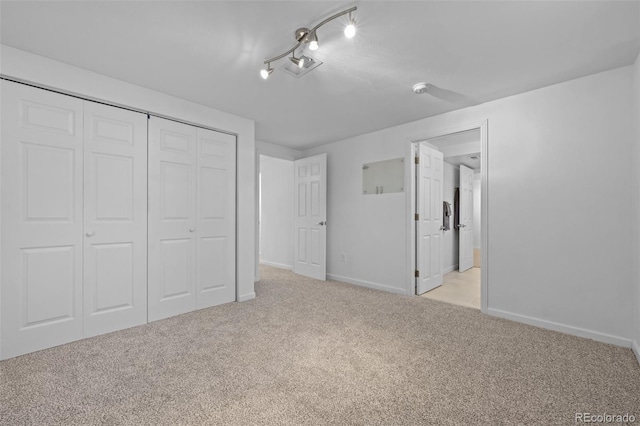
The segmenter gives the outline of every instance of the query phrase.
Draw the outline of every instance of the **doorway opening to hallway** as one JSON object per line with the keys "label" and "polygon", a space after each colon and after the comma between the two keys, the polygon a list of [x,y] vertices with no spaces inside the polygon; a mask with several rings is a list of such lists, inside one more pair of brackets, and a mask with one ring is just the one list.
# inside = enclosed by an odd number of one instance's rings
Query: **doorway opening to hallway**
{"label": "doorway opening to hallway", "polygon": [[486,270],[483,270],[483,255],[487,236],[482,234],[486,227],[486,218],[482,218],[486,210],[486,194],[481,193],[486,189],[486,157],[486,123],[473,127],[463,127],[415,142],[414,150],[416,159],[415,172],[415,294],[431,299],[486,311],[487,301]]}

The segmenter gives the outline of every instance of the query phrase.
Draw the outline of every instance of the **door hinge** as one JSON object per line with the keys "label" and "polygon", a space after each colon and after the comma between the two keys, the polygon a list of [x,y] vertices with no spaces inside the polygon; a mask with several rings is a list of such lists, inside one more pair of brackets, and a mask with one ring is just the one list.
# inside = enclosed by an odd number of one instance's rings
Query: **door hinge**
{"label": "door hinge", "polygon": [[417,270],[415,270],[415,276],[417,279],[420,275],[419,276],[419,271]]}
{"label": "door hinge", "polygon": [[415,164],[419,164],[420,163],[420,159],[417,155],[415,158]]}
{"label": "door hinge", "polygon": [[419,214],[417,213],[415,214],[414,215],[414,219],[415,221],[419,221]]}

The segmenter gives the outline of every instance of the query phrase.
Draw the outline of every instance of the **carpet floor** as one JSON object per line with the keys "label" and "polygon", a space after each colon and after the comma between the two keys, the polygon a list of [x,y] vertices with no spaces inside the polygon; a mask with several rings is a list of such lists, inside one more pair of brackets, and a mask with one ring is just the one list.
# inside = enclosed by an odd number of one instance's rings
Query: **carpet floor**
{"label": "carpet floor", "polygon": [[242,303],[232,303],[81,341],[0,362],[0,425],[202,425],[427,425],[574,424],[575,412],[598,414],[633,414],[640,422],[640,367],[631,350],[483,315],[475,310],[417,297],[404,297],[337,282],[321,282],[293,275],[288,271],[264,266],[261,280],[256,286],[257,299]]}

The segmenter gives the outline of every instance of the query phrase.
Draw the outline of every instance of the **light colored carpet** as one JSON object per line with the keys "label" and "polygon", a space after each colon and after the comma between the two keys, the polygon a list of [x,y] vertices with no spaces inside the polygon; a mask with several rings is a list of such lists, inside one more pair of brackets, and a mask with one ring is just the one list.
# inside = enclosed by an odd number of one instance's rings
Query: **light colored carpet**
{"label": "light colored carpet", "polygon": [[630,350],[482,315],[478,311],[416,297],[403,297],[336,282],[323,282],[302,278],[283,270],[265,267],[256,289],[257,299],[242,303],[232,303],[0,362],[0,422],[4,425],[108,424],[155,425],[217,424],[222,425],[315,425],[324,424],[349,425],[574,424],[574,412],[635,414],[640,419],[640,367]]}

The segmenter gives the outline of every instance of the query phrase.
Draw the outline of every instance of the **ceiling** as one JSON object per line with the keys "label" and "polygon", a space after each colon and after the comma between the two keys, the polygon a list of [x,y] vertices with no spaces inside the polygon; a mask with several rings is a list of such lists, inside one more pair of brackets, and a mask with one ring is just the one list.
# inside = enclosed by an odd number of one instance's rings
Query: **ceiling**
{"label": "ceiling", "polygon": [[463,155],[453,156],[444,158],[444,161],[455,166],[463,165],[475,171],[479,172],[481,169],[481,156],[480,152]]}
{"label": "ceiling", "polygon": [[481,137],[480,128],[445,135],[430,139],[427,142],[443,153],[444,161],[455,166],[464,165],[475,171],[481,171]]}
{"label": "ceiling", "polygon": [[[640,50],[640,2],[508,2],[365,1],[347,2],[308,1],[284,2],[260,1],[142,1],[138,2],[102,1],[1,1],[0,5],[1,43],[248,118],[256,121],[256,139],[300,149],[311,147],[633,63]],[[294,45],[293,32],[300,26],[312,26],[332,14],[355,4],[358,35],[349,41],[342,34],[346,16],[319,29],[320,48],[312,55],[325,63],[301,78],[294,78],[279,69],[285,59],[271,65],[276,69],[266,82],[258,76],[264,59],[284,52]],[[424,81],[433,85],[428,94],[414,95],[411,85]]]}

